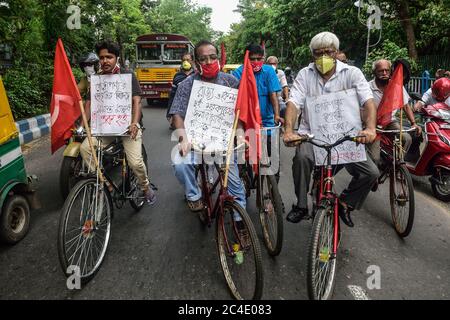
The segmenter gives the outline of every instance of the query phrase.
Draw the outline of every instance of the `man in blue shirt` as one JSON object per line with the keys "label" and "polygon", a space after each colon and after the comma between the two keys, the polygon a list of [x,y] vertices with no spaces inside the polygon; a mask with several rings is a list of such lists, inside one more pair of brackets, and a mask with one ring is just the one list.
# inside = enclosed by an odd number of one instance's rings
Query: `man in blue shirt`
{"label": "man in blue shirt", "polygon": [[[277,76],[273,68],[269,65],[264,64],[265,60],[263,48],[259,45],[251,44],[245,50],[249,50],[249,58],[253,69],[257,84],[258,96],[261,113],[263,127],[273,127],[284,120],[280,116],[280,112],[277,93],[281,91],[281,87]],[[243,65],[233,71],[233,75],[240,81],[243,71]]]}

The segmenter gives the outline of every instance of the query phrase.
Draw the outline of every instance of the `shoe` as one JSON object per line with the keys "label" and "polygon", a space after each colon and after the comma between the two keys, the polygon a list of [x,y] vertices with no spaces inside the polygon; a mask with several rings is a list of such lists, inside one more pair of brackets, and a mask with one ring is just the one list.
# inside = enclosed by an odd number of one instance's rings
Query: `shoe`
{"label": "shoe", "polygon": [[308,216],[308,209],[306,208],[300,208],[293,204],[292,209],[288,214],[286,218],[286,220],[292,223],[298,223],[303,219]]}
{"label": "shoe", "polygon": [[152,188],[150,187],[148,187],[147,190],[143,191],[145,200],[148,205],[152,205],[155,204],[156,200],[156,196]]}
{"label": "shoe", "polygon": [[189,209],[193,212],[198,212],[204,209],[204,205],[203,204],[202,199],[198,199],[200,200],[193,201],[187,200],[187,202]]}
{"label": "shoe", "polygon": [[354,224],[351,219],[350,213],[352,210],[351,208],[347,206],[348,207],[343,206],[341,202],[339,202],[338,208],[338,212],[339,216],[344,223],[345,224],[349,227],[354,227]]}

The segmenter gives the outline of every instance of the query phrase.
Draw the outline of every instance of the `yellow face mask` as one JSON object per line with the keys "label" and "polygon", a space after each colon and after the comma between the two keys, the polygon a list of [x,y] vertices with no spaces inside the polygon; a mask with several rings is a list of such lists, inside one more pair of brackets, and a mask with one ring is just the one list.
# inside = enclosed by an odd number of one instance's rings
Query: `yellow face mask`
{"label": "yellow face mask", "polygon": [[316,59],[315,62],[316,67],[321,74],[325,74],[331,70],[334,66],[335,62],[334,58],[331,57],[327,55],[322,55],[321,57]]}
{"label": "yellow face mask", "polygon": [[191,64],[187,61],[186,60],[182,62],[182,66],[183,70],[190,70],[192,68]]}

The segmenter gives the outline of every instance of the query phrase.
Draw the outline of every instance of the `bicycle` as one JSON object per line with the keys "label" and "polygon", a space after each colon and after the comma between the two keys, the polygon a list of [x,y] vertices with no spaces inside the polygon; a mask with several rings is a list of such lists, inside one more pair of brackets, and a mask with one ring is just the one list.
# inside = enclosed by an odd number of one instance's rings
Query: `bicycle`
{"label": "bicycle", "polygon": [[[211,226],[214,219],[216,220],[216,243],[221,267],[228,287],[233,297],[238,300],[247,299],[261,299],[263,286],[263,273],[261,251],[258,239],[252,222],[246,210],[236,203],[234,197],[230,195],[224,184],[224,177],[225,165],[214,164],[218,177],[211,176],[214,174],[209,169],[209,165],[204,162],[204,155],[205,145],[192,149],[201,153],[201,163],[196,165],[196,172],[199,184],[202,191],[202,199],[204,206],[200,219],[204,225]],[[218,187],[218,193],[213,206],[213,195]],[[241,147],[243,145],[236,147],[235,151]]]}
{"label": "bicycle", "polygon": [[[57,245],[59,261],[64,273],[68,276],[69,271],[73,271],[78,268],[81,283],[84,284],[91,280],[98,271],[104,259],[111,236],[111,223],[113,216],[113,206],[120,210],[127,200],[136,212],[142,209],[145,203],[144,197],[140,197],[140,190],[137,178],[128,164],[122,143],[117,139],[104,148],[101,143],[101,138],[98,138],[97,155],[101,172],[105,180],[101,182],[100,175],[97,170],[95,178],[92,174],[84,176],[82,180],[77,183],[69,193],[66,199],[60,216]],[[142,146],[144,162],[147,168],[147,156],[144,146]],[[152,184],[152,188],[156,189]]]}
{"label": "bicycle", "polygon": [[314,141],[314,135],[303,135],[299,140],[304,142],[308,142],[327,151],[326,162],[328,163],[324,166],[315,166],[314,170],[312,187],[311,192],[313,199],[314,206],[313,213],[313,225],[309,241],[307,265],[307,286],[309,298],[313,300],[326,300],[331,298],[334,289],[337,257],[337,252],[340,241],[340,224],[338,212],[339,198],[333,189],[335,183],[333,169],[331,153],[333,148],[347,141],[355,141],[360,136],[351,136],[347,135],[331,144],[320,144]]}
{"label": "bicycle", "polygon": [[[262,143],[262,156],[258,164],[258,174],[254,175],[251,166],[247,161],[240,169],[240,174],[241,178],[244,183],[246,191],[246,197],[249,198],[251,189],[256,189],[256,206],[259,213],[259,217],[263,233],[264,242],[269,255],[276,256],[280,254],[282,248],[283,236],[283,225],[284,205],[278,187],[277,174],[271,171],[271,154],[272,138],[275,134],[274,140],[277,142],[278,156],[279,160],[279,142],[280,136],[279,132],[281,124],[275,127],[261,128],[261,137],[263,142],[267,141],[267,143]],[[269,136],[268,132],[272,133]]]}
{"label": "bicycle", "polygon": [[[400,130],[387,130],[377,129],[377,133],[381,133],[380,150],[380,154],[382,163],[380,167],[380,176],[376,183],[381,184],[389,177],[390,183],[390,200],[391,214],[395,231],[402,238],[408,236],[412,229],[414,218],[415,209],[414,188],[411,176],[404,161],[404,154],[399,136]],[[401,131],[405,133],[416,130],[412,128]],[[394,135],[393,139],[390,137]]]}

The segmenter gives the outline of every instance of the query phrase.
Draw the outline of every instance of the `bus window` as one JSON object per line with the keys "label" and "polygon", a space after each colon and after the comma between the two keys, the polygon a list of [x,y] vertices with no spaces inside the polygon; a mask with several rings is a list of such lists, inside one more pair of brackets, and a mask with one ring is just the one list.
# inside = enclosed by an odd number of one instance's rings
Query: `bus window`
{"label": "bus window", "polygon": [[138,60],[141,61],[155,61],[155,60],[159,61],[160,59],[161,52],[161,48],[159,44],[140,44],[142,45],[138,45]]}
{"label": "bus window", "polygon": [[163,48],[164,48],[164,60],[171,61],[181,61],[182,57],[183,54],[188,51],[188,45],[186,44],[165,44]]}

